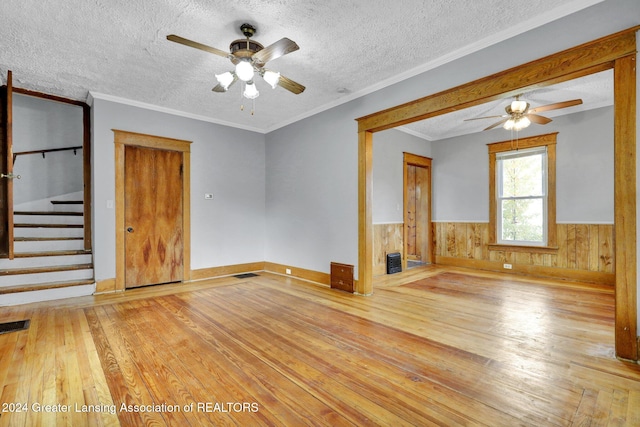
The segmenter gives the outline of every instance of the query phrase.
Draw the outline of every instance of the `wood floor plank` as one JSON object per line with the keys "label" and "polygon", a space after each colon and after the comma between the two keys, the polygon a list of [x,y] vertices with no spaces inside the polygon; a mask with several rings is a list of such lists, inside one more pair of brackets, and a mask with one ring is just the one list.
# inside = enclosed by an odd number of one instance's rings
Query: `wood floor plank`
{"label": "wood floor plank", "polygon": [[[220,353],[220,357],[204,358],[203,352],[197,351],[191,354],[191,358],[206,367],[224,386],[223,390],[233,390],[241,384],[240,399],[246,393],[260,405],[260,411],[264,410],[274,412],[283,417],[284,425],[303,425],[315,418],[314,424],[333,426],[345,425],[345,419],[332,411],[314,396],[305,393],[292,381],[273,370],[256,356],[244,348],[241,343],[233,340],[221,339],[226,333],[208,321],[206,315],[192,306],[188,306],[189,316],[185,321],[196,334],[192,334],[192,338],[204,337],[207,345],[214,344]],[[175,308],[175,315],[184,315],[184,301],[162,299],[161,304]]]}
{"label": "wood floor plank", "polygon": [[[326,425],[562,426],[640,426],[640,366],[617,360],[614,355],[614,295],[612,286],[542,279],[429,265],[376,279],[373,296],[363,297],[267,272],[246,280],[226,278],[138,289],[117,294],[0,308],[0,321],[31,319],[30,329],[0,335],[0,401],[68,405],[73,411],[0,412],[0,427],[31,425],[161,426],[168,425]],[[121,410],[122,405],[154,405],[155,410],[140,412]],[[75,412],[75,405],[93,405],[103,410]],[[161,410],[161,405],[175,405],[180,411]],[[194,411],[183,410],[192,403]]]}
{"label": "wood floor plank", "polygon": [[[351,333],[347,330],[350,326],[358,323],[357,319],[340,319],[339,314],[331,313],[325,316],[303,302],[295,303],[295,310],[299,310],[300,316],[294,321],[298,324],[307,320],[323,322],[315,325],[318,329],[335,327],[330,335],[332,341],[348,335],[349,340],[341,343],[340,348],[354,346],[353,354],[348,355],[365,364],[373,373],[382,374],[380,378],[374,379],[368,388],[375,389],[376,385],[395,377],[393,370],[401,369],[401,374],[397,379],[399,388],[382,394],[396,395],[404,392],[404,399],[409,400],[410,390],[419,386],[409,381],[429,382],[435,379],[437,384],[463,391],[463,395],[450,396],[451,402],[455,404],[450,410],[455,413],[457,408],[474,406],[468,398],[476,398],[480,390],[486,396],[489,384],[481,384],[487,364],[491,361],[480,359],[478,369],[474,372],[468,367],[480,358],[475,355],[458,351],[450,351],[429,341],[381,325],[376,328],[375,335],[369,336],[369,342],[363,343],[358,338],[368,335],[369,331],[363,332],[361,328]],[[489,396],[495,405],[506,411],[500,402],[506,391],[512,388],[509,399],[513,401],[521,386],[519,382],[502,381],[493,374],[490,381],[497,385],[494,395]],[[245,306],[253,296],[256,305],[246,306],[252,310],[260,310],[260,306],[266,306],[274,295],[262,295],[259,291],[252,296],[248,292],[240,299]],[[427,370],[415,369],[424,363],[424,359],[417,357],[418,349],[423,349],[430,359],[441,365],[446,365],[445,370],[431,364]],[[332,354],[331,361],[339,366],[349,364],[349,356],[340,362],[337,354]],[[507,418],[505,413],[485,411],[488,419]],[[456,360],[461,358],[466,370],[456,369],[450,361]],[[372,358],[366,358],[366,353],[373,344],[376,349]],[[530,406],[530,398],[524,395],[521,404],[524,408]],[[277,300],[273,307],[273,316],[280,312]],[[353,373],[358,371],[358,364],[350,366],[349,372]],[[276,336],[286,336],[286,325]],[[517,408],[512,411],[514,417],[523,412]],[[380,359],[393,368],[385,369],[385,364],[378,364]],[[313,320],[303,313],[314,312]],[[314,337],[309,346],[319,341],[319,337]],[[465,371],[471,372],[464,383]],[[474,412],[483,410],[475,404]],[[438,351],[446,354],[438,358]],[[306,325],[302,330],[306,331],[311,328]],[[528,390],[532,389],[532,384],[528,384]],[[375,375],[367,373],[371,378]],[[447,424],[452,425],[452,419]],[[416,418],[413,422],[420,422]],[[401,348],[407,351],[400,352]]]}

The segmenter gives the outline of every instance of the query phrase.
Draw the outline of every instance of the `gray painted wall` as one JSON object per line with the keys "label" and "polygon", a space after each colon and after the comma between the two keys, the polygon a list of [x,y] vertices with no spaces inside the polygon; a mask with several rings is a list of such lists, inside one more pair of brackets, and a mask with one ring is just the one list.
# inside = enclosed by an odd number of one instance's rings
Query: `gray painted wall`
{"label": "gray painted wall", "polygon": [[403,153],[406,152],[427,157],[431,157],[431,142],[397,130],[392,129],[374,134],[373,143],[373,223],[403,223]]}
{"label": "gray painted wall", "polygon": [[[13,99],[13,153],[83,145],[83,112],[81,107],[29,96],[14,94]],[[14,180],[14,204],[18,205],[83,190],[83,161],[82,150],[78,150],[76,155],[71,151],[47,153],[44,158],[39,154],[34,154],[18,156],[14,168],[14,173],[22,178]]]}
{"label": "gray painted wall", "polygon": [[[94,229],[95,275],[97,281],[115,277],[115,209],[109,207],[115,199],[115,154],[113,129],[129,131],[192,141],[191,154],[191,268],[196,269],[260,261],[264,261],[265,229],[265,164],[264,135],[103,100],[95,99],[93,105],[93,180],[94,184],[93,205],[95,225]],[[213,193],[213,200],[204,200],[204,193]]]}
{"label": "gray painted wall", "polygon": [[[477,79],[640,24],[640,8],[636,0],[610,0],[446,64],[416,76],[272,132],[266,135],[267,217],[267,260],[325,272],[329,272],[329,261],[338,261],[357,265],[357,133],[356,118],[445,90]],[[481,194],[474,194],[474,200],[485,204],[487,197]],[[482,213],[473,212],[473,219],[482,217]],[[469,176],[462,179],[462,183],[476,178]],[[300,96],[310,96],[311,89]],[[284,162],[284,158],[292,159],[291,163]],[[486,173],[479,179],[486,180]],[[486,156],[486,151],[477,153]]]}
{"label": "gray painted wall", "polygon": [[[554,118],[552,122],[545,126],[533,125],[519,133],[519,137],[526,137],[559,131],[557,142],[557,221],[573,223],[614,223],[613,204],[613,107],[607,107]],[[486,144],[510,139],[512,133],[500,128],[495,130],[438,141],[432,143],[433,165],[433,221],[489,222],[489,183],[488,152]]]}
{"label": "gray painted wall", "polygon": [[[330,260],[357,265],[357,129],[356,118],[447,89],[616,32],[640,24],[640,9],[636,0],[608,0],[586,10],[515,37],[406,80],[264,135],[251,133],[98,100],[93,107],[95,212],[96,276],[98,280],[115,276],[115,211],[106,208],[107,200],[114,200],[113,128],[193,140],[192,197],[192,267],[196,268],[261,260],[328,272]],[[564,206],[562,216],[569,221],[577,221],[571,206]],[[434,147],[434,173],[447,159],[436,155]],[[205,191],[214,193],[214,202],[208,205],[201,196]],[[457,186],[474,179],[486,180],[486,172],[481,179],[470,173]],[[589,222],[609,214],[593,210]],[[474,195],[478,203],[486,203],[487,197],[480,192]],[[464,209],[474,219],[483,217],[481,212]],[[477,153],[486,159],[486,147],[482,146]],[[557,186],[573,186],[570,178]],[[313,96],[313,88],[309,88],[302,96]],[[443,204],[439,207],[449,214],[451,210]],[[464,151],[457,157],[473,155]]]}

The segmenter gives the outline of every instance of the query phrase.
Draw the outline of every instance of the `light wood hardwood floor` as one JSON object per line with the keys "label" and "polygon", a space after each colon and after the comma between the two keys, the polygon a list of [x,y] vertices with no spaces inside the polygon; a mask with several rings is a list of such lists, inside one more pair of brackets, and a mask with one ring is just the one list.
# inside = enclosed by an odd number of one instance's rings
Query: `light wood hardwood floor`
{"label": "light wood hardwood floor", "polygon": [[613,348],[614,291],[610,286],[544,280],[450,268],[424,267],[377,279],[373,297],[359,297],[302,281],[266,273],[247,279],[228,278],[132,290],[123,294],[92,297],[0,309],[0,322],[31,319],[29,330],[0,335],[0,426],[203,425],[340,425],[625,426],[640,426],[640,365],[615,360]]}

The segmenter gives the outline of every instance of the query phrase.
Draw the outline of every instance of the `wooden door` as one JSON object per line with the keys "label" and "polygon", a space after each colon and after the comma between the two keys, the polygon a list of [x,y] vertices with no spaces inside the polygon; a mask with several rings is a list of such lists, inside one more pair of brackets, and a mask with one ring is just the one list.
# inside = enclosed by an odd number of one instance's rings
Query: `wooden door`
{"label": "wooden door", "polygon": [[125,146],[124,190],[125,228],[125,287],[129,288],[147,285],[183,281],[183,175],[182,152],[164,150],[135,146]]}
{"label": "wooden door", "polygon": [[[431,217],[430,213],[431,207],[431,159],[404,152],[404,201],[405,209],[404,222],[405,260],[412,260],[427,263],[432,262],[430,233],[431,225]],[[406,261],[404,267],[406,268]]]}
{"label": "wooden door", "polygon": [[13,230],[13,159],[12,136],[12,97],[13,93],[12,80],[12,74],[9,70],[7,73],[7,85],[2,87],[0,105],[0,174],[3,176],[0,179],[0,258],[6,258],[13,259],[13,247],[14,243]]}

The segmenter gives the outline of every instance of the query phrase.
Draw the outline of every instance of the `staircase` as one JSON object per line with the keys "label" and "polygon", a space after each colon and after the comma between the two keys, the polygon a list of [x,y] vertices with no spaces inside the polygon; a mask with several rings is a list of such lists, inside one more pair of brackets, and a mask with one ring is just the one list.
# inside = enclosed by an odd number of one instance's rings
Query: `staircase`
{"label": "staircase", "polygon": [[92,294],[94,289],[92,252],[84,249],[83,202],[75,200],[52,200],[42,202],[37,206],[38,210],[15,210],[14,215],[14,260],[0,259],[0,306],[12,305]]}

